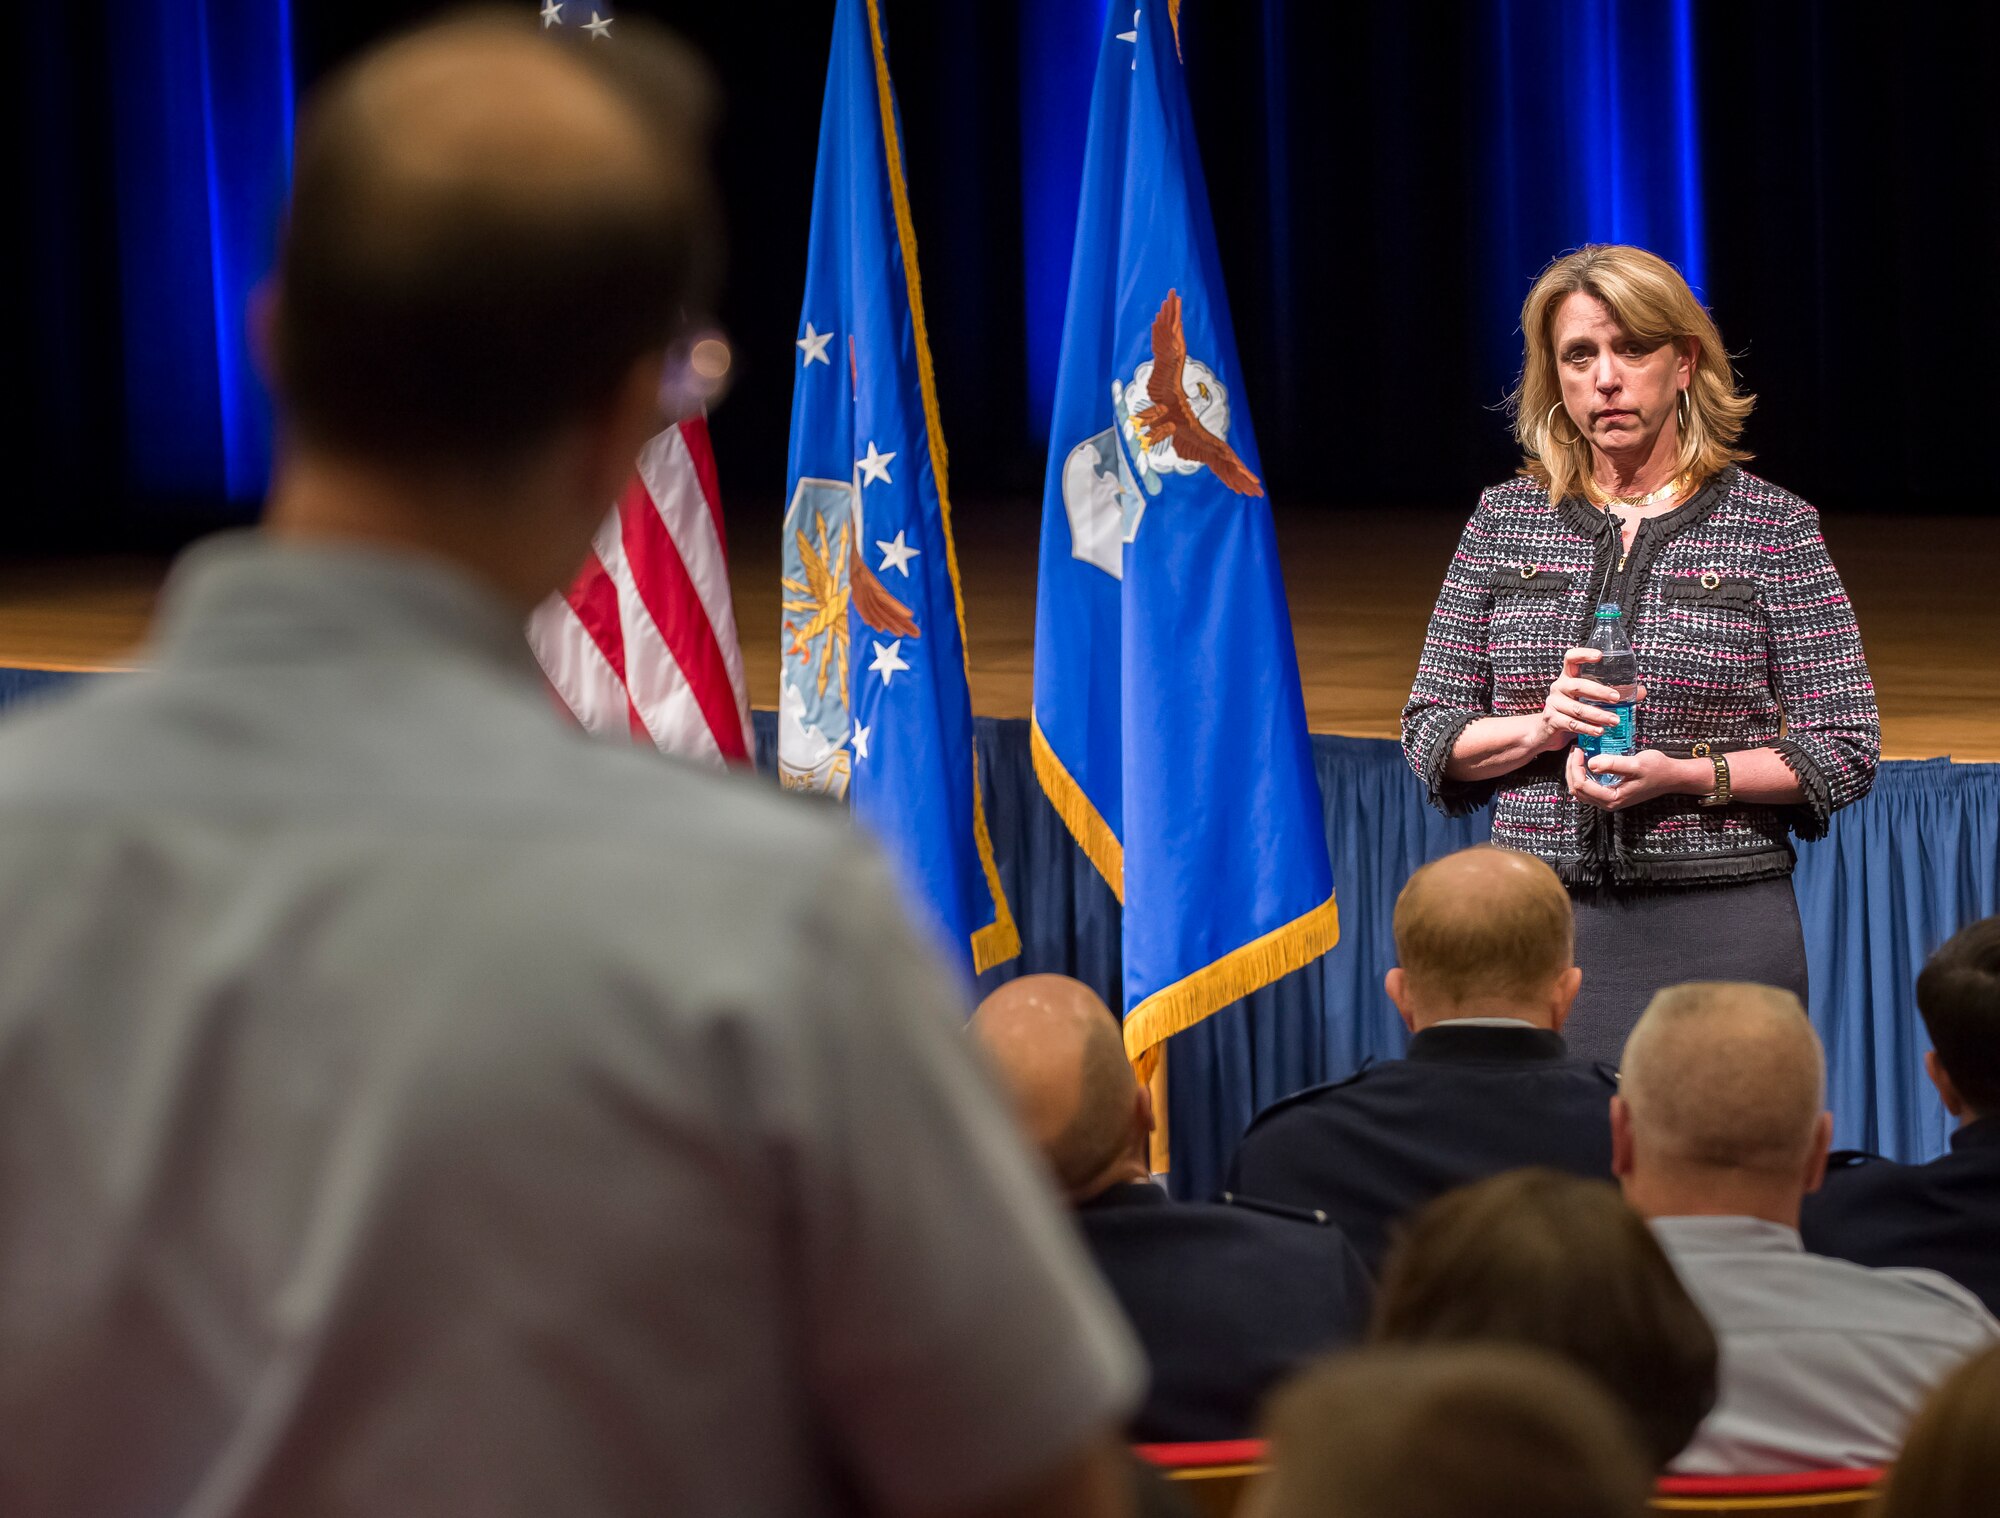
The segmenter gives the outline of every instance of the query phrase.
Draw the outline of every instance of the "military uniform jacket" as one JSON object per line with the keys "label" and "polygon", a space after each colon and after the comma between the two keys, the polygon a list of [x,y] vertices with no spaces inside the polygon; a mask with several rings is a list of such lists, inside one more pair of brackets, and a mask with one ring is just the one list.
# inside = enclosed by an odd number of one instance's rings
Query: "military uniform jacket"
{"label": "military uniform jacket", "polygon": [[1152,1385],[1131,1432],[1138,1442],[1178,1442],[1248,1437],[1253,1431],[1258,1404],[1266,1392],[1321,1350],[1356,1341],[1364,1330],[1372,1300],[1372,1283],[1354,1251],[1337,1228],[1305,1211],[1234,1198],[1223,1204],[1176,1203],[1158,1185],[1140,1182],[1118,1185],[1079,1207],[1077,1216],[1087,1245],[1137,1332],[1151,1365]]}
{"label": "military uniform jacket", "polygon": [[1801,1228],[1807,1250],[1871,1266],[1928,1267],[1973,1291],[1989,1310],[2000,1316],[2000,1116],[1969,1123],[1955,1130],[1948,1153],[1926,1164],[1904,1165],[1870,1154],[1846,1150],[1832,1156],[1824,1188],[1805,1200]]}
{"label": "military uniform jacket", "polygon": [[1558,1034],[1538,1028],[1441,1023],[1415,1034],[1405,1059],[1373,1065],[1344,1080],[1304,1091],[1274,1104],[1252,1122],[1231,1165],[1229,1190],[1324,1211],[1349,1238],[1371,1271],[1378,1269],[1397,1221],[1448,1189],[1510,1169],[1541,1164],[1588,1178],[1611,1179],[1609,1101],[1616,1079],[1608,1068],[1572,1057]]}

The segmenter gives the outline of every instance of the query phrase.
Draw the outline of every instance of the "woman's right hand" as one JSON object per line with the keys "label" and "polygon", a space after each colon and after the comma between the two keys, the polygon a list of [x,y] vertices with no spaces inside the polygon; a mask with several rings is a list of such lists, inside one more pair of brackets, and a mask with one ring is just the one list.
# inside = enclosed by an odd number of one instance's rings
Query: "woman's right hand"
{"label": "woman's right hand", "polygon": [[[1565,653],[1562,674],[1551,684],[1540,717],[1545,732],[1543,749],[1557,750],[1584,733],[1599,734],[1616,723],[1616,714],[1608,708],[1620,699],[1617,690],[1583,676],[1581,668],[1602,658],[1598,650],[1574,646]],[[1636,699],[1643,700],[1647,691],[1641,684]]]}

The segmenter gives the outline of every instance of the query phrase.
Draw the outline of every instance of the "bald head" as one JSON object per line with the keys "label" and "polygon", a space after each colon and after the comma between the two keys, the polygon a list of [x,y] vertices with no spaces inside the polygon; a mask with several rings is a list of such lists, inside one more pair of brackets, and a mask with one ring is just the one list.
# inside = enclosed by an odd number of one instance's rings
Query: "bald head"
{"label": "bald head", "polygon": [[1125,1052],[1116,1017],[1090,988],[1064,975],[1032,975],[1010,981],[985,998],[975,1013],[969,1027],[1005,1083],[1033,1143],[1047,1156],[1063,1189],[1079,1202],[1109,1181],[1122,1178],[1121,1163],[1130,1159],[1138,1176],[1144,1176],[1142,1097]]}
{"label": "bald head", "polygon": [[1568,896],[1552,868],[1536,857],[1491,846],[1481,846],[1449,854],[1416,870],[1398,897],[1392,922],[1399,964],[1411,998],[1433,1014],[1444,1015],[1470,1004],[1538,1003],[1547,1000],[1555,983],[1572,968],[1574,918]]}
{"label": "bald head", "polygon": [[1629,1111],[1634,1147],[1641,1162],[1766,1174],[1789,1179],[1807,1163],[1820,1125],[1824,1099],[1824,1063],[1819,1042],[1798,999],[1788,992],[1748,983],[1708,982],[1669,987],[1655,996],[1628,1039],[1623,1056],[1619,1095]]}
{"label": "bald head", "polygon": [[400,196],[414,206],[433,193],[503,202],[549,196],[580,201],[660,171],[638,120],[580,55],[530,28],[484,16],[415,33],[391,43],[364,63],[327,101],[328,122],[345,113],[337,128],[357,134],[353,147],[368,153],[371,188],[388,199]]}
{"label": "bald head", "polygon": [[622,17],[619,41],[592,51],[546,36],[522,14],[475,14],[424,28],[368,53],[325,83],[303,112],[271,334],[275,375],[293,431],[310,444],[372,457],[440,464],[513,458],[606,400],[646,353],[664,350],[696,288],[710,226],[704,140],[709,91],[699,65],[661,35]]}

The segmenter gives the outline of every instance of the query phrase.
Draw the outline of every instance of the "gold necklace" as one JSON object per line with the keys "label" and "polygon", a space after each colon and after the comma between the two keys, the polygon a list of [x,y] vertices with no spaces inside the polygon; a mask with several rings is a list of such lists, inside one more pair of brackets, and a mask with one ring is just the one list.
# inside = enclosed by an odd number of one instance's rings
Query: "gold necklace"
{"label": "gold necklace", "polygon": [[[1637,496],[1615,496],[1605,491],[1590,477],[1586,476],[1584,481],[1586,496],[1601,505],[1608,513],[1614,508],[1642,510],[1658,502],[1684,493],[1684,488],[1691,483],[1692,475],[1683,475],[1646,494]],[[1616,567],[1617,572],[1623,572],[1629,557],[1629,547],[1625,545],[1621,533],[1620,552]]]}
{"label": "gold necklace", "polygon": [[1591,476],[1584,479],[1586,495],[1594,502],[1605,507],[1620,507],[1628,509],[1642,509],[1680,493],[1688,477],[1682,476],[1671,480],[1652,491],[1641,495],[1615,495],[1605,490]]}

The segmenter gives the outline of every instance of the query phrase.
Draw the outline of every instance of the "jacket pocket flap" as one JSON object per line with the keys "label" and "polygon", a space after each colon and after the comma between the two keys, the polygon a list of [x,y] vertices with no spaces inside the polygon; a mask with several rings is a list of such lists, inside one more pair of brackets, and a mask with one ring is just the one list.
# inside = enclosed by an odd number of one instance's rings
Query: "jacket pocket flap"
{"label": "jacket pocket flap", "polygon": [[1670,578],[1661,582],[1661,593],[1669,601],[1747,607],[1755,604],[1757,587],[1754,580],[1738,577],[1722,577],[1710,574]]}
{"label": "jacket pocket flap", "polygon": [[1510,566],[1493,570],[1491,589],[1497,593],[1516,593],[1550,595],[1558,595],[1568,590],[1575,578],[1571,572],[1539,569],[1533,566]]}

